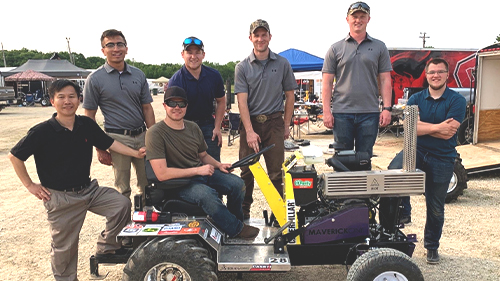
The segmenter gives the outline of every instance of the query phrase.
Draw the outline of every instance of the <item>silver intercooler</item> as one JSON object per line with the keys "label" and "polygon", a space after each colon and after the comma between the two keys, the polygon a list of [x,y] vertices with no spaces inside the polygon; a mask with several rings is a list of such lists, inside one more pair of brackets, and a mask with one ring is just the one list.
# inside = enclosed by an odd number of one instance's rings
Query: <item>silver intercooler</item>
{"label": "silver intercooler", "polygon": [[408,106],[403,110],[404,120],[404,147],[403,170],[371,171],[337,172],[323,174],[321,177],[323,195],[327,198],[362,198],[374,196],[386,197],[389,196],[401,196],[423,194],[425,189],[425,172],[416,169],[416,150],[418,111],[418,106]]}

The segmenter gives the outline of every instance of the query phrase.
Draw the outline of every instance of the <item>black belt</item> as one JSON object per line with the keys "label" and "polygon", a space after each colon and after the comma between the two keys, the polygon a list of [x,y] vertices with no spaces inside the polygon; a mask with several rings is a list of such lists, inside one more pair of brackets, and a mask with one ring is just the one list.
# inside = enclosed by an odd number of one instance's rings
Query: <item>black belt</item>
{"label": "black belt", "polygon": [[266,121],[274,119],[278,117],[282,117],[282,112],[280,111],[276,112],[275,112],[268,115],[261,114],[261,115],[250,116],[251,120],[253,120],[259,123],[265,123]]}
{"label": "black belt", "polygon": [[80,185],[73,186],[62,190],[62,191],[69,192],[77,192],[82,190],[90,186],[90,178],[89,181],[87,183]]}
{"label": "black belt", "polygon": [[131,130],[123,129],[111,129],[105,128],[105,131],[109,133],[110,133],[133,136],[138,135],[146,131],[146,127],[144,124],[142,127],[135,129]]}

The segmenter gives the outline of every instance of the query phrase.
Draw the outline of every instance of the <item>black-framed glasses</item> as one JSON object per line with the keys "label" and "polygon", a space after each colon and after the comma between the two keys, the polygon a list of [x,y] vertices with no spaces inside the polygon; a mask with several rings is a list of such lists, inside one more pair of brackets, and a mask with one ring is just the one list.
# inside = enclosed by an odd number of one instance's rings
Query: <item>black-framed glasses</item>
{"label": "black-framed glasses", "polygon": [[105,48],[112,49],[116,46],[120,49],[126,47],[126,43],[122,42],[115,43],[111,42],[104,45]]}
{"label": "black-framed glasses", "polygon": [[431,71],[425,72],[429,75],[440,74],[448,73],[448,70],[439,70],[437,71]]}
{"label": "black-framed glasses", "polygon": [[183,43],[185,45],[193,44],[198,46],[202,46],[203,44],[204,43],[200,40],[196,38],[188,37],[190,38],[186,38]]}
{"label": "black-framed glasses", "polygon": [[164,103],[169,107],[174,108],[177,106],[179,106],[179,108],[185,108],[187,106],[187,102],[185,101],[180,101],[168,100]]}
{"label": "black-framed glasses", "polygon": [[350,5],[349,10],[357,9],[361,8],[369,11],[370,9],[370,8],[366,3],[362,2],[357,2]]}

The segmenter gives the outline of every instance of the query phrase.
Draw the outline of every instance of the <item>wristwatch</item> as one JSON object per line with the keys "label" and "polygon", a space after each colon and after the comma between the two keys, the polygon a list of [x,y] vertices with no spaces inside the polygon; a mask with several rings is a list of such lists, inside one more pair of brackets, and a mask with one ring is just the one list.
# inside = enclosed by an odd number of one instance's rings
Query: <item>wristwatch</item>
{"label": "wristwatch", "polygon": [[385,107],[381,108],[384,110],[388,110],[390,113],[392,111],[392,107]]}

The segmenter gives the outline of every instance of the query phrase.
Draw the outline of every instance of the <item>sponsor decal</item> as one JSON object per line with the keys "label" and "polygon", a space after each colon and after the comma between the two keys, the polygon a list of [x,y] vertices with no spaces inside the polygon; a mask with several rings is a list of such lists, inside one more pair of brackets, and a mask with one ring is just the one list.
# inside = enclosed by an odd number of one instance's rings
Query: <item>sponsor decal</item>
{"label": "sponsor decal", "polygon": [[364,234],[367,231],[363,228],[335,228],[333,229],[315,229],[309,230],[308,234],[311,235],[328,235],[347,234],[356,234],[360,233]]}
{"label": "sponsor decal", "polygon": [[293,181],[293,188],[296,189],[312,189],[313,187],[313,178],[294,178]]}
{"label": "sponsor decal", "polygon": [[252,271],[271,271],[272,267],[272,265],[270,264],[256,264],[258,265],[253,265],[251,269],[249,270]]}
{"label": "sponsor decal", "polygon": [[180,233],[189,234],[197,233],[201,230],[200,229],[199,227],[195,227],[193,228],[182,228],[180,232]]}
{"label": "sponsor decal", "polygon": [[189,222],[188,227],[192,228],[197,227],[201,224],[197,221],[191,221],[193,222]]}
{"label": "sponsor decal", "polygon": [[219,232],[214,228],[211,230],[210,237],[219,244],[221,239],[221,233]]}
{"label": "sponsor decal", "polygon": [[126,228],[122,230],[122,233],[136,233],[140,231],[142,229],[138,228]]}
{"label": "sponsor decal", "polygon": [[208,230],[206,227],[203,231],[203,237],[206,241],[208,234]]}
{"label": "sponsor decal", "polygon": [[[292,223],[289,225],[288,229],[288,233],[289,233],[295,230],[295,200],[293,200],[289,199],[288,201],[287,199],[287,220],[290,221],[291,219]],[[289,243],[295,243],[295,239],[291,239]]]}
{"label": "sponsor decal", "polygon": [[152,232],[156,232],[159,231],[159,228],[145,228],[141,231],[150,233]]}
{"label": "sponsor decal", "polygon": [[182,228],[182,225],[178,224],[170,224],[164,225],[158,233],[160,235],[170,235],[179,234]]}

